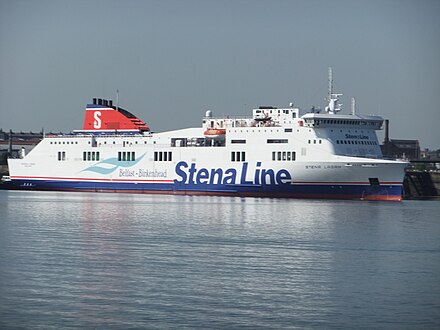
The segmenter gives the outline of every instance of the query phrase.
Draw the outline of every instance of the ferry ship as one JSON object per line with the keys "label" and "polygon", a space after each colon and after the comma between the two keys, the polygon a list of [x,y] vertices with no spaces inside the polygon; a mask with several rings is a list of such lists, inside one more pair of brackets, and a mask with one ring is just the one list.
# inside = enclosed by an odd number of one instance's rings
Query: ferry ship
{"label": "ferry ship", "polygon": [[22,154],[18,159],[8,159],[11,185],[16,189],[170,194],[244,196],[287,198],[385,200],[401,201],[402,197],[402,183],[407,162],[383,159],[376,132],[382,128],[383,118],[377,116],[340,113],[339,94],[333,92],[330,70],[328,104],[323,111],[316,109],[305,111],[293,106],[280,108],[265,105],[253,110],[250,117],[214,117],[211,110],[206,111],[201,127],[181,129],[157,133],[152,132],[146,123],[111,100],[96,98],[86,107],[83,128],[67,134],[47,136],[26,155]]}

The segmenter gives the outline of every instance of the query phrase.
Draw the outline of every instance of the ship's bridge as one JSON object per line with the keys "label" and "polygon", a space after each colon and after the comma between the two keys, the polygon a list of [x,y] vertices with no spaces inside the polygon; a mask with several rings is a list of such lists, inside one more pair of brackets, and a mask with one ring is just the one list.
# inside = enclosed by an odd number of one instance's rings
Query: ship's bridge
{"label": "ship's bridge", "polygon": [[291,120],[299,117],[299,109],[291,107],[291,108],[282,109],[270,106],[261,106],[257,109],[253,109],[253,119],[257,121],[266,121],[271,120],[277,122],[283,122],[287,120]]}
{"label": "ship's bridge", "polygon": [[279,127],[287,125],[291,125],[300,118],[300,112],[299,108],[278,108],[270,106],[261,106],[258,108],[253,110],[252,117],[234,117],[230,116],[222,117],[213,117],[211,110],[206,111],[205,117],[203,119],[203,128],[208,129],[224,129],[234,127]]}
{"label": "ship's bridge", "polygon": [[302,116],[302,118],[304,121],[304,126],[308,127],[319,128],[334,127],[349,128],[362,128],[367,129],[380,130],[384,121],[382,117],[378,116],[349,115],[327,114],[308,113]]}

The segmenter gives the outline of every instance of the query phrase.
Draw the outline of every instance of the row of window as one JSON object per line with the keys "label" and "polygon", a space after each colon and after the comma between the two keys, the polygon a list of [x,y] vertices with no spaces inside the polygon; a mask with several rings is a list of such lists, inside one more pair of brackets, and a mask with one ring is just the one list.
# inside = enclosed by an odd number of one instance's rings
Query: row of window
{"label": "row of window", "polygon": [[[272,161],[296,161],[296,153],[293,151],[272,151]],[[172,161],[172,152],[168,151],[160,152],[155,151],[154,154],[154,161]],[[83,151],[83,161],[100,161],[100,152],[90,151]],[[231,154],[231,162],[246,162],[246,155],[244,151],[232,151]],[[135,152],[118,152],[118,161],[135,161]],[[58,151],[58,161],[66,161],[66,151]]]}
{"label": "row of window", "polygon": [[337,120],[333,119],[329,120],[311,119],[305,119],[305,122],[317,125],[322,124],[334,124],[351,125],[355,125],[374,126],[378,125],[378,122],[371,121],[351,120]]}
{"label": "row of window", "polygon": [[322,144],[322,140],[308,140],[308,144],[313,144],[311,143],[316,144],[318,144],[316,143]]}
{"label": "row of window", "polygon": [[235,151],[231,152],[231,161],[234,162],[245,162],[246,160],[246,156],[244,151]]}
{"label": "row of window", "polygon": [[84,151],[83,154],[83,161],[99,161],[100,159],[100,152],[98,151],[99,152],[91,151],[93,152],[89,151],[88,152]]}
{"label": "row of window", "polygon": [[[288,139],[267,139],[267,143],[269,144],[280,143],[288,143]],[[246,140],[242,139],[232,139],[231,142],[231,144],[246,144]]]}
{"label": "row of window", "polygon": [[56,141],[51,141],[50,144],[78,144],[78,141],[61,141],[63,142],[59,141],[58,142]]}
{"label": "row of window", "polygon": [[296,159],[296,152],[292,151],[293,152],[287,151],[273,151],[272,154],[272,160],[275,161],[295,161]]}
{"label": "row of window", "polygon": [[[100,151],[83,151],[83,161],[100,161]],[[168,151],[169,152],[154,152],[154,161],[172,161],[172,152]],[[134,151],[118,152],[118,161],[135,161],[136,159]],[[66,151],[58,151],[58,161],[66,161]]]}
{"label": "row of window", "polygon": [[[100,151],[83,151],[83,161],[100,161]],[[118,161],[135,161],[136,159],[134,151],[125,151],[121,152],[118,152]],[[154,152],[154,161],[172,161],[172,152],[168,151],[169,152]],[[58,161],[66,161],[66,151],[58,151]]]}
{"label": "row of window", "polygon": [[336,140],[337,144],[354,144],[359,145],[357,144],[366,145],[377,145],[379,144],[375,141],[368,141],[360,140],[362,141],[352,140]]}
{"label": "row of window", "polygon": [[[50,141],[50,144],[64,144],[62,145],[69,144],[78,144],[78,141]],[[123,146],[130,146],[134,143],[130,142],[123,141]],[[104,141],[103,144],[107,144],[107,141]],[[135,141],[134,144],[138,144],[138,141]],[[113,144],[116,144],[116,141],[113,141]],[[147,141],[144,141],[144,144],[147,144]],[[88,144],[91,144],[90,140],[89,142],[88,140]],[[99,144],[101,144],[100,142]]]}
{"label": "row of window", "polygon": [[170,151],[159,151],[161,152],[155,151],[154,154],[154,161],[172,161],[172,152]]}
{"label": "row of window", "polygon": [[267,139],[267,143],[269,144],[278,143],[288,143],[288,139]]}
{"label": "row of window", "polygon": [[[128,147],[133,145],[133,143],[131,143],[133,142],[123,141],[123,147]],[[107,141],[104,141],[103,144],[107,144]],[[116,141],[112,141],[113,144],[116,144]],[[138,144],[138,141],[135,141],[134,144]],[[147,144],[147,141],[144,141],[144,144]],[[92,143],[89,140],[88,144]],[[101,145],[101,143],[100,141],[99,144],[96,145]]]}
{"label": "row of window", "polygon": [[118,152],[118,161],[135,161],[135,152],[131,151],[133,152],[127,151],[128,152],[123,151],[125,152]]}

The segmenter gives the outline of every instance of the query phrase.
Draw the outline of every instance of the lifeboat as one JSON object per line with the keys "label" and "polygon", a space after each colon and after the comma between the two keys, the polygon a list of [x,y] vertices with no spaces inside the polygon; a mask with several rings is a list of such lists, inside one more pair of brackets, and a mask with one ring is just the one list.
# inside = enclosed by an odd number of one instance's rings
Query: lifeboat
{"label": "lifeboat", "polygon": [[208,137],[215,138],[220,137],[224,137],[226,133],[226,130],[224,129],[214,129],[210,128],[212,129],[207,129],[204,133],[205,136]]}

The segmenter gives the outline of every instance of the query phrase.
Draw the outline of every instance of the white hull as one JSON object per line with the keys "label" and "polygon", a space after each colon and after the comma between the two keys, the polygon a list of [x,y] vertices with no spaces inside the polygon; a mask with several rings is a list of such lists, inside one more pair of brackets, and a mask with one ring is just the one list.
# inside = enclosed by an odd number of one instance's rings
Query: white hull
{"label": "white hull", "polygon": [[330,85],[329,104],[326,115],[316,112],[303,113],[299,108],[286,108],[262,107],[253,110],[252,117],[238,118],[222,117],[213,119],[211,111],[207,111],[201,127],[158,133],[151,133],[147,124],[125,110],[114,106],[111,101],[97,99],[87,106],[83,129],[68,135],[46,137],[27,155],[20,159],[8,159],[10,175],[14,187],[18,189],[34,189],[182,194],[208,194],[249,196],[401,200],[405,162],[383,160],[376,133],[382,127],[383,119],[377,116],[339,115],[338,94],[332,94]]}

